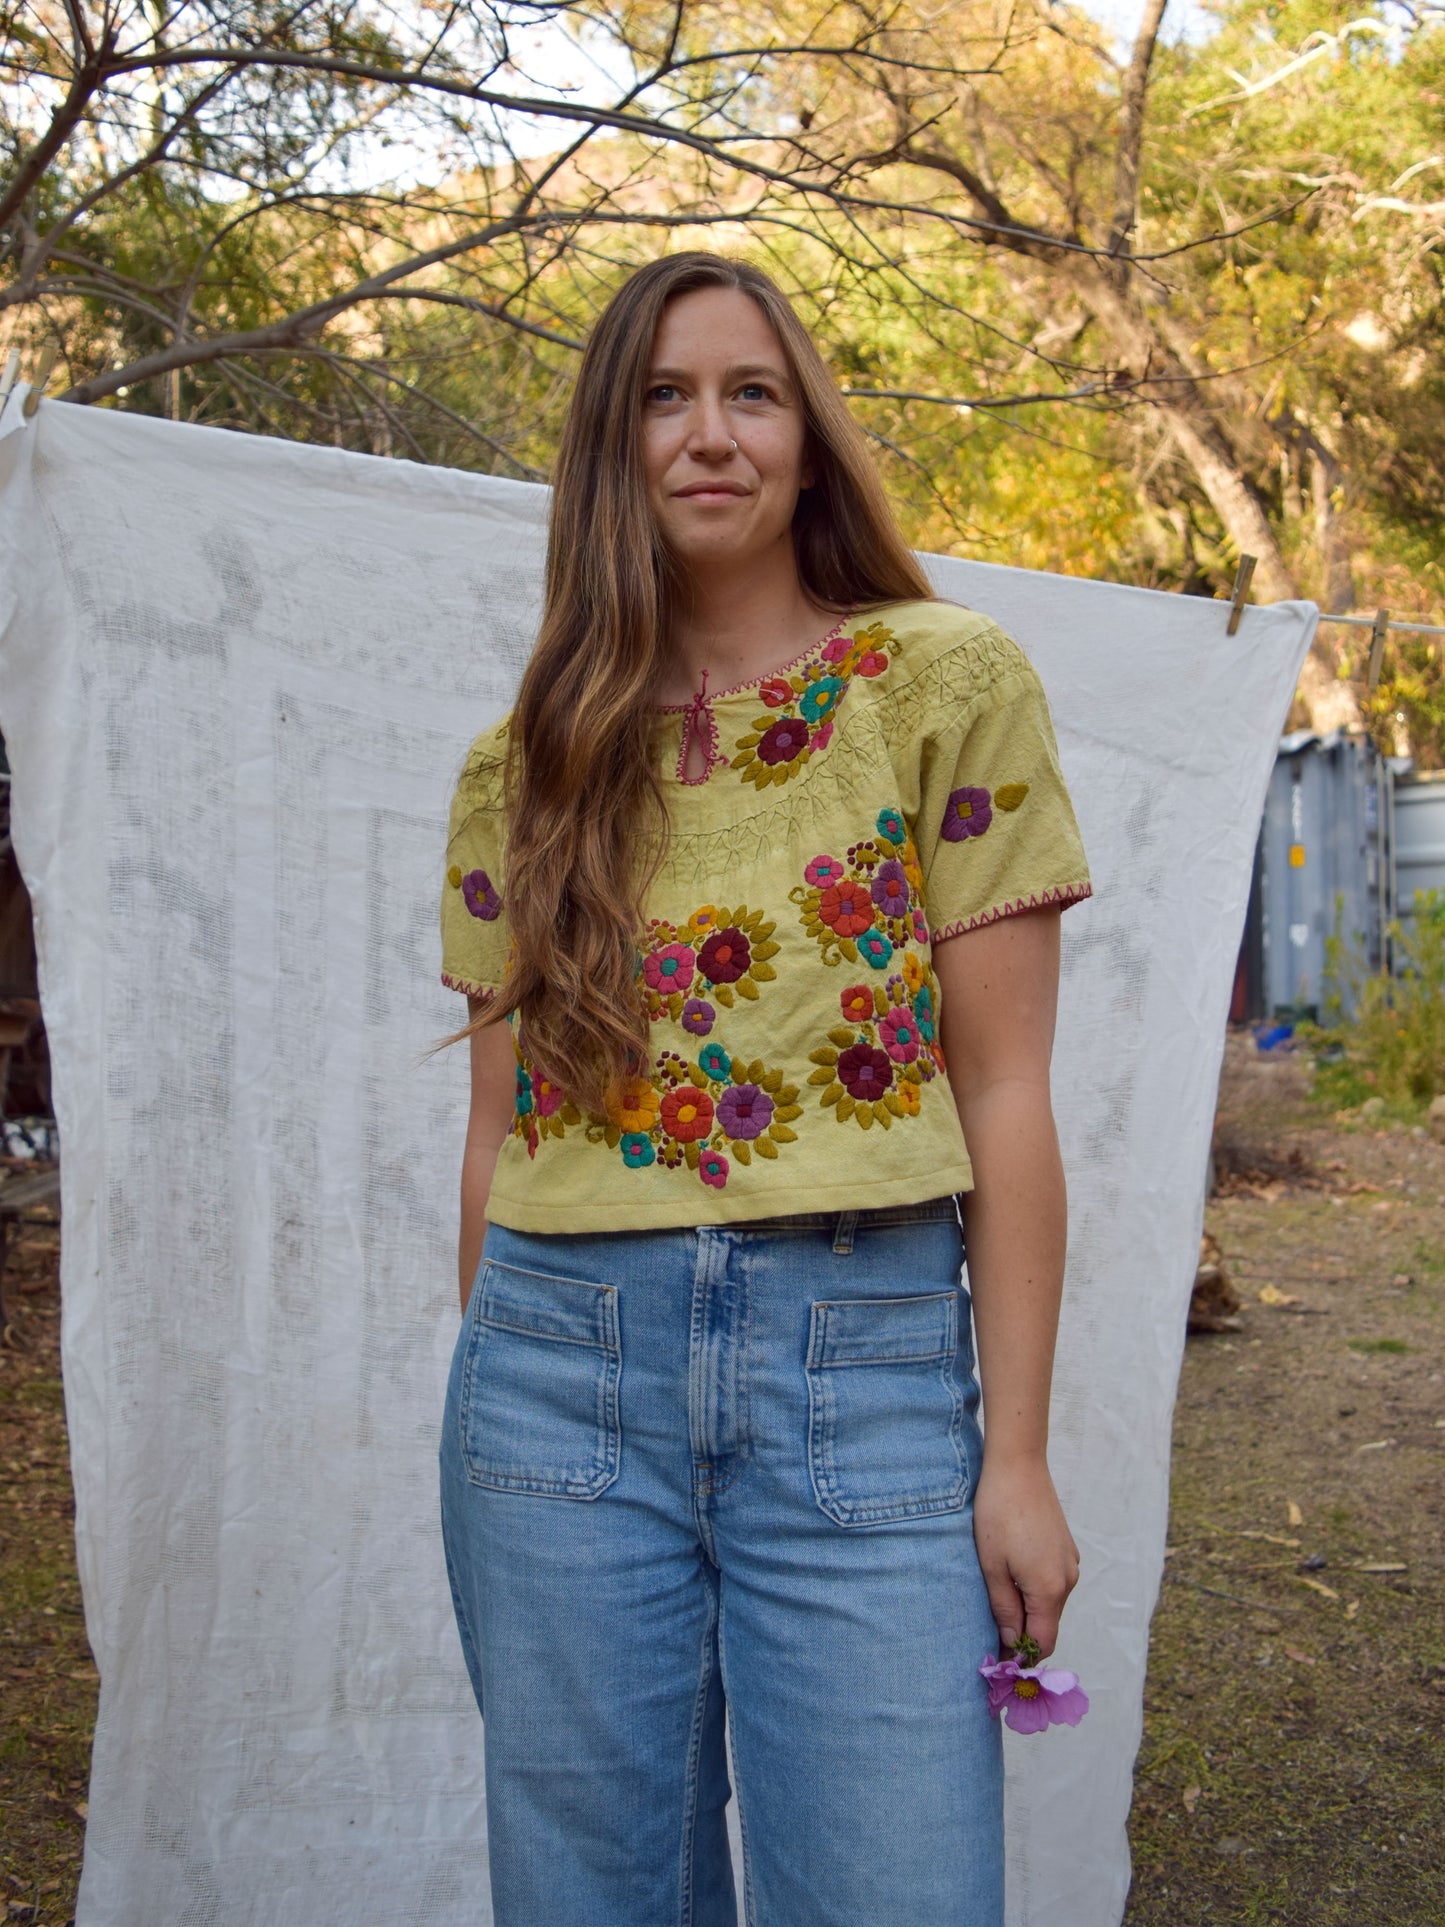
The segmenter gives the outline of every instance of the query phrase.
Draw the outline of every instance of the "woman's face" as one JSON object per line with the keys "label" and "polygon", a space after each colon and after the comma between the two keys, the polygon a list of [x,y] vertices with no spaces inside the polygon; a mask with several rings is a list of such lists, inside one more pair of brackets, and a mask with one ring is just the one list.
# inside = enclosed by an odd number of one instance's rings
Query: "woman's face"
{"label": "woman's face", "polygon": [[665,308],[655,337],[642,419],[644,461],[652,511],[675,554],[692,569],[746,565],[789,537],[799,490],[812,482],[804,460],[805,433],[802,406],[782,346],[763,310],[750,296],[736,289],[704,288],[675,297]]}

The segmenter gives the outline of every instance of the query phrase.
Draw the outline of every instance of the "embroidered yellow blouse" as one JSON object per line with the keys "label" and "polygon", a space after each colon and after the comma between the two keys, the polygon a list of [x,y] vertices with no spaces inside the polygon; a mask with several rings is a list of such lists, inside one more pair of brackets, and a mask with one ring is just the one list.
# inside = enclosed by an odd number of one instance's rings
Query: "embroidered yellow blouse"
{"label": "embroidered yellow blouse", "polygon": [[[1070,904],[1091,894],[1086,861],[1062,777],[1045,697],[1027,658],[990,619],[944,602],[912,602],[851,619],[783,671],[684,708],[658,712],[657,744],[670,814],[671,836],[639,936],[639,991],[651,1020],[652,1066],[620,1091],[610,1116],[584,1115],[518,1053],[515,1122],[497,1163],[487,1215],[508,1228],[549,1233],[678,1226],[798,1212],[916,1202],[971,1187],[971,1169],[942,1053],[932,948],[948,937],[1044,903]],[[505,721],[476,740],[454,794],[442,900],[443,982],[484,1000],[503,982],[509,953],[503,796]],[[681,774],[689,735],[701,741],[707,776],[688,782]]]}

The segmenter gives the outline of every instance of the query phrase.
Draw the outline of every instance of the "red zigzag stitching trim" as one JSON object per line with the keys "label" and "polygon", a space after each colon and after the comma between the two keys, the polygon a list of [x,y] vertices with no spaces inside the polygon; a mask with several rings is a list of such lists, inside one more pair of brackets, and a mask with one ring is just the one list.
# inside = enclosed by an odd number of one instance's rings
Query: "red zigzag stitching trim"
{"label": "red zigzag stitching trim", "polygon": [[949,938],[1030,910],[1052,904],[1067,906],[1092,896],[1092,884],[1085,882],[1061,886],[1022,898],[982,913],[970,919],[962,920],[930,932],[930,942],[935,945]]}

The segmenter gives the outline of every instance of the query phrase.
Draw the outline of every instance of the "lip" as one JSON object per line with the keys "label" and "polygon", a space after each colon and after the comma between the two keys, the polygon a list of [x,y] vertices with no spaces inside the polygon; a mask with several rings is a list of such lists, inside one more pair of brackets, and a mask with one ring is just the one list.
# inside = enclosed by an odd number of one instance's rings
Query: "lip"
{"label": "lip", "polygon": [[743,485],[728,480],[720,479],[695,483],[673,492],[677,498],[695,498],[700,496],[715,497],[744,497],[748,492]]}

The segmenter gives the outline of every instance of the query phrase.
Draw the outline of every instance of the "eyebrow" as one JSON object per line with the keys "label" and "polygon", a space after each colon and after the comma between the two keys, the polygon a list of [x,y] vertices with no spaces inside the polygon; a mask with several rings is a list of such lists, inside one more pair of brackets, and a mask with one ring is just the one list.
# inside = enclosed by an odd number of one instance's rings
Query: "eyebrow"
{"label": "eyebrow", "polygon": [[[724,381],[730,381],[765,376],[791,388],[791,380],[785,369],[775,364],[763,363],[733,364],[724,370]],[[650,369],[648,379],[653,382],[687,379],[689,371],[663,366]]]}

